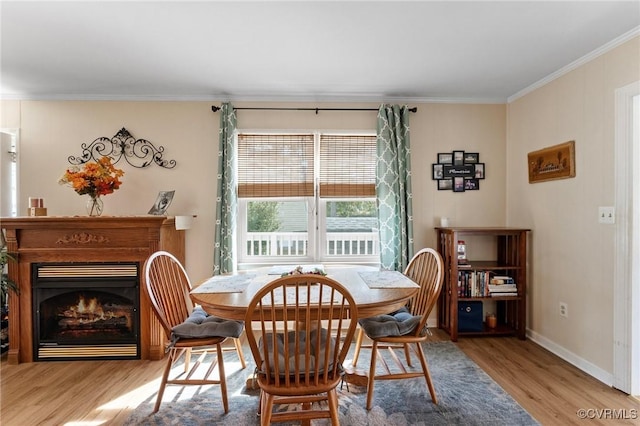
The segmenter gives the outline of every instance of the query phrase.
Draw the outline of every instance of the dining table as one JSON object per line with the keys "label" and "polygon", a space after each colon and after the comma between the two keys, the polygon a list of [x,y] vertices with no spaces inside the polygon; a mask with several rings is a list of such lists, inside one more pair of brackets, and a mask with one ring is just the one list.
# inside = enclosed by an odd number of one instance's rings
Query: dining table
{"label": "dining table", "polygon": [[322,273],[343,285],[351,294],[357,306],[358,319],[371,317],[396,311],[405,305],[410,298],[416,293],[419,287],[414,281],[397,271],[382,270],[378,267],[353,265],[277,265],[238,272],[234,274],[213,276],[194,287],[190,294],[192,301],[200,305],[208,313],[222,318],[234,320],[244,320],[247,308],[254,295],[266,284],[297,269],[305,273]]}
{"label": "dining table", "polygon": [[[412,280],[400,272],[384,270],[376,267],[355,265],[314,265],[277,265],[242,271],[234,274],[212,276],[193,288],[190,294],[192,301],[200,305],[208,314],[231,320],[245,320],[246,312],[252,298],[263,286],[285,274],[289,274],[296,270],[306,273],[322,273],[340,283],[349,290],[357,306],[357,318],[350,318],[355,320],[391,313],[405,306],[410,298],[417,293],[419,286]],[[368,376],[365,370],[357,369],[349,364],[345,368],[345,382],[360,386],[367,386]],[[247,378],[246,386],[251,389],[256,387],[255,372]],[[260,320],[257,312],[255,320]]]}

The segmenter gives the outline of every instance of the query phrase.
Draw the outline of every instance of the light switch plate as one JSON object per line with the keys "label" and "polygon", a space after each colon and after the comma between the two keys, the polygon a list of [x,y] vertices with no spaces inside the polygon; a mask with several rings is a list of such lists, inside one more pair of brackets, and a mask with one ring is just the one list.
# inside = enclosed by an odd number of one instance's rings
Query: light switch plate
{"label": "light switch plate", "polygon": [[615,208],[612,206],[600,206],[598,212],[598,217],[599,223],[606,224],[615,224]]}

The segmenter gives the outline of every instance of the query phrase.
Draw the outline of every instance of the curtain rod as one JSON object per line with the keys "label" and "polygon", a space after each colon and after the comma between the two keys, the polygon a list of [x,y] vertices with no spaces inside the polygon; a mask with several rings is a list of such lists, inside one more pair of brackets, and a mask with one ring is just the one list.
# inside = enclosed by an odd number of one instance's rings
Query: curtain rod
{"label": "curtain rod", "polygon": [[[315,111],[316,115],[320,111],[378,111],[378,108],[280,108],[258,107],[250,107],[240,108],[234,107],[234,110],[277,110],[282,111],[286,110],[301,111]],[[221,108],[214,105],[211,107],[213,112],[218,112]],[[417,107],[413,107],[408,109],[409,111],[414,113],[417,112]]]}

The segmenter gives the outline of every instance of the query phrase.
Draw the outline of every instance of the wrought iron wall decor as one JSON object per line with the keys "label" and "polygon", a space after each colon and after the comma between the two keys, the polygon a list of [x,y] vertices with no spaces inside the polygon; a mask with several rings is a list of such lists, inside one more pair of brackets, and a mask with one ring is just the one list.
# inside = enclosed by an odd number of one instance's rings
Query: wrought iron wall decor
{"label": "wrought iron wall decor", "polygon": [[432,164],[432,178],[437,181],[438,190],[451,190],[455,192],[462,192],[472,190],[479,190],[480,180],[485,178],[485,164],[479,162],[479,153],[467,153],[464,151],[453,151],[450,153],[438,153],[438,163]]}
{"label": "wrought iron wall decor", "polygon": [[143,139],[136,139],[131,135],[127,129],[123,127],[116,135],[111,138],[105,137],[99,137],[89,144],[83,143],[81,146],[83,154],[79,157],[69,156],[68,160],[70,164],[78,165],[83,164],[91,160],[96,161],[103,156],[107,156],[111,157],[113,164],[117,164],[123,157],[127,163],[134,167],[139,168],[145,168],[154,163],[163,168],[171,169],[176,166],[176,161],[163,159],[164,146],[155,147],[150,141]]}

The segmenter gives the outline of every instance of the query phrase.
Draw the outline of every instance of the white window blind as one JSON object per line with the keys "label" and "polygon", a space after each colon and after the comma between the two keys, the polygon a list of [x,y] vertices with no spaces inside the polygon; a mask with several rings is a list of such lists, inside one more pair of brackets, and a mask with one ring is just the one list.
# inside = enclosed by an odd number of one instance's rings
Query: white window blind
{"label": "white window blind", "polygon": [[321,134],[320,139],[320,197],[375,197],[376,147],[376,135],[333,135]]}
{"label": "white window blind", "polygon": [[314,134],[247,134],[238,134],[238,197],[281,197],[314,196]]}

